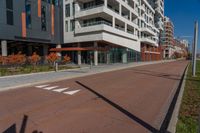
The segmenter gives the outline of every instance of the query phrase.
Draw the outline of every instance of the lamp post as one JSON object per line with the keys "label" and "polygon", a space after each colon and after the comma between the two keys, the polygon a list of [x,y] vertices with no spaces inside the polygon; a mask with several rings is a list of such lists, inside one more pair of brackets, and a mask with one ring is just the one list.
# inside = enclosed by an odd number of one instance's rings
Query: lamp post
{"label": "lamp post", "polygon": [[196,20],[195,24],[194,37],[193,50],[193,56],[192,60],[193,58],[192,63],[192,74],[194,78],[196,75],[196,58],[197,50],[198,36],[198,23]]}

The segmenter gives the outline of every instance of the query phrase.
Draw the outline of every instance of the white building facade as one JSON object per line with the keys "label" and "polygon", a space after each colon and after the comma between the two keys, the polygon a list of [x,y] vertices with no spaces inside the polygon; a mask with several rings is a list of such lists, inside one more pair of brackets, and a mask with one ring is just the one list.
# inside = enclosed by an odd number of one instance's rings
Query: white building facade
{"label": "white building facade", "polygon": [[[109,63],[122,62],[124,63],[137,61],[141,60],[141,48],[143,44],[148,45],[152,47],[158,47],[160,30],[157,23],[161,21],[155,21],[155,17],[160,19],[163,15],[155,16],[158,9],[155,7],[156,3],[154,0],[147,1],[149,0],[63,0],[63,40],[64,44],[62,45],[71,56],[73,61],[79,64],[92,62],[91,61],[92,58],[94,64],[98,66],[98,63]],[[164,12],[164,8],[163,10],[160,12]],[[161,25],[162,28],[162,22]]]}

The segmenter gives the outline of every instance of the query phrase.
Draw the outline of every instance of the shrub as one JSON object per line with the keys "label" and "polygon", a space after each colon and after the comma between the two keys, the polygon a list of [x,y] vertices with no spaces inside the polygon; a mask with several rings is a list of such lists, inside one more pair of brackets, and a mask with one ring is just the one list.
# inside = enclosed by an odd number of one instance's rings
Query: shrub
{"label": "shrub", "polygon": [[29,57],[29,61],[31,65],[32,63],[34,70],[35,68],[35,67],[40,60],[42,58],[35,52],[32,54],[33,55]]}
{"label": "shrub", "polygon": [[63,63],[67,63],[71,61],[71,58],[67,55],[66,54],[63,58],[63,62],[62,60]]}
{"label": "shrub", "polygon": [[26,61],[26,56],[20,52],[17,53],[19,54],[12,54],[7,57],[7,59],[6,64],[13,65],[13,66],[18,65],[23,65]]}
{"label": "shrub", "polygon": [[51,64],[54,64],[56,61],[57,59],[58,61],[59,57],[57,54],[58,53],[52,52],[46,57],[47,61]]}

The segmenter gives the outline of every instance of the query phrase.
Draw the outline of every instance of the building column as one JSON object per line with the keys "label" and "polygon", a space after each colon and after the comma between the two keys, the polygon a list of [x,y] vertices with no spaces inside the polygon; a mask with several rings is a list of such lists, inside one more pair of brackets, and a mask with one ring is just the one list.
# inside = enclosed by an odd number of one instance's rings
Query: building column
{"label": "building column", "polygon": [[78,2],[75,2],[75,13],[80,11],[80,7]]}
{"label": "building column", "polygon": [[122,14],[122,6],[123,5],[119,4],[119,11],[120,17]]}
{"label": "building column", "polygon": [[104,4],[107,8],[107,0],[104,0]]}
{"label": "building column", "polygon": [[[78,59],[78,65],[81,65],[82,64],[81,59],[81,51],[78,51],[78,57],[77,55]],[[78,47],[80,47],[80,43],[78,43]]]}
{"label": "building column", "polygon": [[115,17],[113,16],[112,21],[112,25],[115,29]]}
{"label": "building column", "polygon": [[125,23],[125,32],[127,32],[127,23]]}
{"label": "building column", "polygon": [[[96,49],[94,52],[94,65],[97,66],[98,64],[98,51]],[[94,42],[94,48],[98,48],[98,46],[97,42]]]}
{"label": "building column", "polygon": [[2,56],[8,56],[7,45],[7,41],[1,41],[1,50]]}
{"label": "building column", "polygon": [[48,55],[48,50],[49,46],[47,45],[43,45],[43,55],[46,56]]}
{"label": "building column", "polygon": [[31,56],[33,53],[32,45],[28,45],[28,56]]}
{"label": "building column", "polygon": [[[56,47],[57,48],[62,48],[61,44],[57,44]],[[60,58],[61,56],[61,52],[57,52],[57,54]]]}
{"label": "building column", "polygon": [[106,53],[106,63],[109,64],[110,64],[110,52],[108,50]]}
{"label": "building column", "polygon": [[[48,54],[48,50],[49,46],[47,45],[43,45],[43,50],[44,62],[45,64],[48,63],[46,59],[46,57]],[[31,48],[32,48],[32,47],[31,46]]]}
{"label": "building column", "polygon": [[127,51],[128,50],[124,49],[122,55],[122,63],[127,63]]}

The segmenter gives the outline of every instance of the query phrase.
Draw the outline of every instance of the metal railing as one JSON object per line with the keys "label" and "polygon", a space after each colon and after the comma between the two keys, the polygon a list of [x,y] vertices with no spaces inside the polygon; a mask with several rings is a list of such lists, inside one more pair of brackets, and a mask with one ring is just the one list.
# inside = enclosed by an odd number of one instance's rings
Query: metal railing
{"label": "metal railing", "polygon": [[82,11],[83,11],[95,8],[99,7],[104,6],[104,4],[100,4],[98,5],[94,5],[84,8],[79,9]]}
{"label": "metal railing", "polygon": [[87,27],[92,26],[106,24],[104,25],[112,26],[112,24],[106,21],[100,20],[102,21],[97,21],[89,23],[81,24],[82,27]]}

